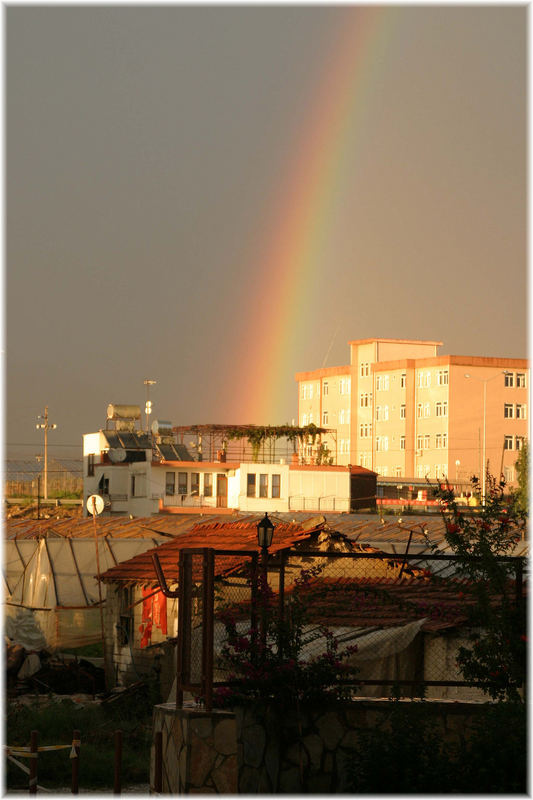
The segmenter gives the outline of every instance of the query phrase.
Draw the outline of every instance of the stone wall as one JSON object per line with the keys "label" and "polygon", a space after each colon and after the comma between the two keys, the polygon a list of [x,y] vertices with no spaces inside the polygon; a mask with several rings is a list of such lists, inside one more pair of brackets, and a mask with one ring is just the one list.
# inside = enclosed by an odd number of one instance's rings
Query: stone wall
{"label": "stone wall", "polygon": [[[228,793],[251,794],[286,793],[336,793],[349,792],[348,766],[361,731],[372,729],[385,721],[395,704],[387,699],[372,700],[361,699],[333,708],[302,713],[297,719],[294,714],[270,715],[259,721],[253,709],[236,709],[235,713],[216,710],[209,714],[196,708],[175,709],[174,704],[164,704],[154,708],[154,731],[163,731],[163,792],[182,793]],[[464,736],[475,716],[486,708],[487,704],[425,701],[427,713],[434,716],[434,725],[445,741],[458,741]],[[152,753],[151,786],[154,786],[154,758]]]}
{"label": "stone wall", "polygon": [[[210,713],[194,708],[176,709],[174,703],[166,703],[154,707],[153,732],[162,731],[163,753],[162,793],[175,794],[236,794],[238,773],[236,724],[235,713],[216,710]],[[153,789],[155,783],[155,748],[152,744],[150,772],[150,784]]]}

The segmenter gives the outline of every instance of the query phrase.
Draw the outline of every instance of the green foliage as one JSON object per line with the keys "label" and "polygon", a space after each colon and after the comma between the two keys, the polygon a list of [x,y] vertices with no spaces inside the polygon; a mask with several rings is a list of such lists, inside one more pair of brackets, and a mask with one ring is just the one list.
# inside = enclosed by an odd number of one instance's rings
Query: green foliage
{"label": "green foliage", "polygon": [[295,426],[286,424],[274,426],[239,426],[234,428],[228,427],[225,431],[225,436],[226,440],[241,439],[245,436],[252,448],[252,457],[254,461],[257,461],[261,447],[267,440],[285,438],[294,443],[298,441],[302,444],[308,441],[314,444],[318,435],[327,432],[325,428],[320,428],[313,423],[305,426]]}
{"label": "green foliage", "polygon": [[[69,699],[52,702],[42,698],[29,707],[11,703],[6,704],[6,727],[5,742],[9,745],[29,746],[31,729],[39,731],[39,746],[71,743],[73,730],[80,730],[81,736],[80,767],[80,789],[111,789],[113,785],[114,765],[113,734],[118,729],[123,731],[122,785],[149,783],[149,759],[151,740],[152,705],[148,697],[140,699],[136,696],[118,704],[81,706]],[[69,749],[40,753],[38,761],[38,783],[46,788],[70,787],[72,762],[69,758]],[[8,788],[28,788],[28,776],[17,767],[7,761],[5,781]],[[28,759],[20,759],[26,765]]]}
{"label": "green foliage", "polygon": [[229,682],[233,685],[217,690],[215,700],[218,705],[228,706],[252,704],[282,710],[303,705],[329,702],[345,698],[350,692],[339,682],[356,671],[342,661],[357,649],[353,645],[340,651],[336,638],[327,628],[321,627],[318,632],[325,640],[325,651],[311,658],[303,658],[308,616],[304,593],[311,579],[321,572],[321,567],[301,571],[293,590],[286,599],[284,616],[280,618],[278,606],[264,576],[259,577],[258,608],[264,628],[250,627],[243,633],[238,631],[236,608],[228,607],[218,610],[217,616],[225,625],[227,639],[222,650],[220,666],[229,672]]}
{"label": "green foliage", "polygon": [[[433,493],[443,502],[443,516],[446,528],[445,539],[456,556],[455,568],[458,576],[467,579],[474,592],[476,603],[470,611],[471,645],[459,648],[458,663],[464,677],[471,685],[478,685],[494,699],[520,700],[519,687],[523,685],[526,675],[526,639],[524,603],[517,599],[517,577],[518,560],[509,557],[525,530],[525,517],[515,497],[504,498],[505,481],[497,481],[488,474],[486,484],[486,504],[474,515],[468,515],[456,503],[453,491],[448,485],[440,485]],[[474,493],[479,493],[479,480],[472,478]]]}
{"label": "green foliage", "polygon": [[522,513],[527,515],[529,510],[529,444],[525,442],[520,452],[515,465],[517,471],[518,489],[515,495],[515,500],[519,509]]}
{"label": "green foliage", "polygon": [[525,792],[527,784],[527,731],[526,710],[524,706],[505,703],[481,707],[475,720],[468,731],[463,731],[460,741],[452,742],[445,740],[436,722],[434,711],[428,702],[404,703],[397,702],[386,720],[375,728],[362,730],[348,761],[349,783],[347,790],[352,793],[427,793],[500,793]]}

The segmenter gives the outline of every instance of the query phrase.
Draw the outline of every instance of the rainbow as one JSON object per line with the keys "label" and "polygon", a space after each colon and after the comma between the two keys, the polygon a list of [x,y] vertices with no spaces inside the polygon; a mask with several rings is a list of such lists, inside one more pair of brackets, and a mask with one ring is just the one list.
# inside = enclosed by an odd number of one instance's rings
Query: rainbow
{"label": "rainbow", "polygon": [[[297,397],[293,374],[303,367],[298,362],[298,343],[305,334],[305,309],[310,307],[316,274],[328,268],[321,256],[334,222],[336,204],[342,189],[347,166],[357,155],[359,133],[362,128],[375,75],[383,62],[395,11],[393,7],[368,6],[348,8],[341,20],[341,30],[336,32],[331,53],[325,60],[324,74],[318,84],[314,102],[282,185],[276,192],[273,211],[262,246],[252,259],[255,300],[244,323],[247,357],[238,366],[242,392],[235,410],[244,423],[280,424],[291,420],[277,418],[283,411],[283,396],[287,397],[287,381]],[[264,309],[258,319],[258,305]]]}

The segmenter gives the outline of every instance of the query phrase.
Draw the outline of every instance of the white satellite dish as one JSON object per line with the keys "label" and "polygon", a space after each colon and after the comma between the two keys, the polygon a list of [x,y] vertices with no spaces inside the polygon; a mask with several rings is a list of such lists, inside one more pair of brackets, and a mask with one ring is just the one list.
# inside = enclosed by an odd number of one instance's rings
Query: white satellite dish
{"label": "white satellite dish", "polygon": [[103,511],[104,507],[104,500],[100,495],[94,494],[88,497],[86,503],[87,510],[94,516],[99,514]]}
{"label": "white satellite dish", "polygon": [[126,450],[119,448],[111,448],[108,452],[109,457],[112,463],[118,463],[123,462],[126,458]]}

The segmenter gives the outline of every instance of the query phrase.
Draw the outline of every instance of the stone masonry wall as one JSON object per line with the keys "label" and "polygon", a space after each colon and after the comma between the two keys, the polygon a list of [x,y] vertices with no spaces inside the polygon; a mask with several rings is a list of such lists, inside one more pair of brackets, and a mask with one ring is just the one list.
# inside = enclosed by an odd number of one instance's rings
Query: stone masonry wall
{"label": "stone masonry wall", "polygon": [[[252,709],[236,709],[235,713],[217,710],[210,713],[192,708],[175,710],[174,704],[162,704],[154,708],[154,731],[163,730],[163,792],[180,793],[228,793],[251,794],[286,793],[336,793],[349,791],[348,766],[361,731],[372,729],[385,721],[394,704],[388,699],[370,700],[365,698],[328,710],[314,710],[300,715],[298,720],[294,714],[272,715],[259,721]],[[461,740],[475,717],[487,704],[427,701],[424,706],[433,717],[435,727],[446,741]],[[154,756],[152,751],[151,786],[154,787]]]}

